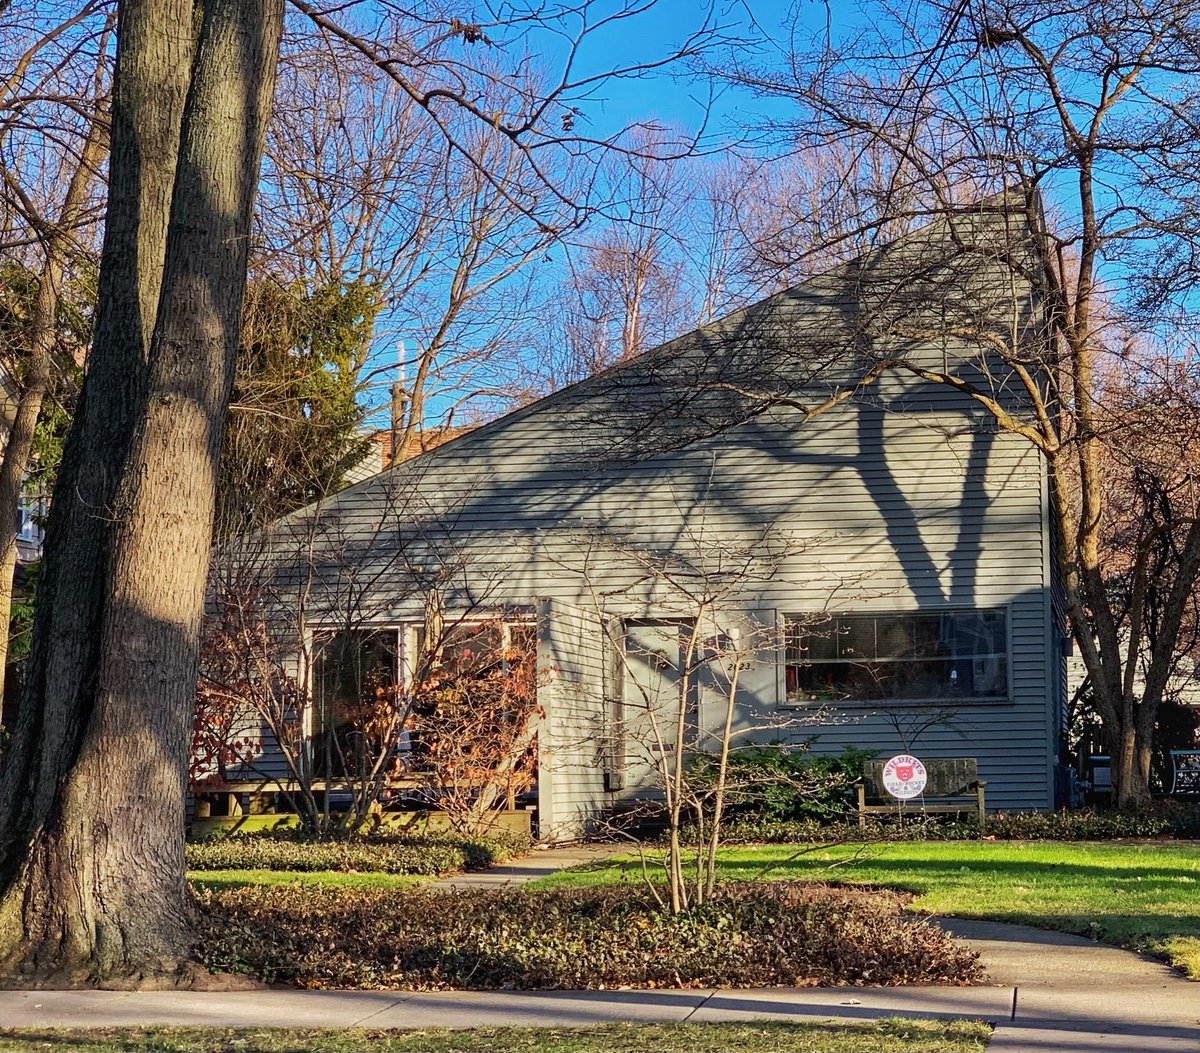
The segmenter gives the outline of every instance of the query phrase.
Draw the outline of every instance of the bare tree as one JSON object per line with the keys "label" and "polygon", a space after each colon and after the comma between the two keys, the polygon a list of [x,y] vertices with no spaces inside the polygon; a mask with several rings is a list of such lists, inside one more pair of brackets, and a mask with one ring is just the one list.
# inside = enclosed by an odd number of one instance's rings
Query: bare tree
{"label": "bare tree", "polygon": [[[524,301],[512,282],[571,219],[561,201],[550,202],[546,186],[529,168],[519,147],[489,131],[455,122],[455,142],[449,142],[412,97],[357,50],[301,34],[284,50],[281,99],[269,137],[261,214],[264,240],[259,268],[310,286],[369,279],[381,308],[372,342],[380,351],[362,375],[362,399],[372,411],[389,401],[397,449],[407,448],[424,426],[431,401],[439,414],[452,414],[465,403],[505,396],[505,357],[512,345],[509,330]],[[481,79],[479,87],[499,110],[512,103],[502,91]],[[447,61],[453,37],[440,41],[428,54],[430,65]],[[515,193],[538,211],[536,220],[509,200]],[[385,400],[375,393],[374,379],[391,379]],[[566,189],[570,172],[554,173]],[[399,344],[398,354],[383,351]]]}
{"label": "bare tree", "polygon": [[[504,561],[489,558],[487,570],[478,567],[443,534],[412,525],[424,505],[418,488],[390,479],[380,483],[372,530],[348,529],[322,500],[261,530],[228,540],[213,561],[201,650],[199,692],[202,716],[194,737],[194,792],[218,792],[230,782],[258,782],[258,795],[276,794],[310,833],[355,832],[371,819],[386,798],[402,789],[446,810],[457,827],[477,832],[517,783],[527,784],[536,704],[531,658],[532,635],[515,641],[491,602]],[[448,590],[470,578],[472,603],[447,618],[443,599]],[[410,623],[396,624],[391,613],[399,607],[422,607],[426,613],[415,640],[405,639]]]}
{"label": "bare tree", "polygon": [[[352,538],[317,515],[305,515],[227,542],[213,564],[201,648],[199,693],[211,715],[208,724],[198,728],[201,747],[228,723],[235,736],[249,727],[258,729],[257,741],[232,757],[243,781],[260,780],[263,793],[276,789],[310,833],[357,829],[368,817],[393,771],[409,711],[397,677],[398,650],[393,634],[376,622],[383,603],[373,585],[394,566],[395,560],[375,560],[372,539]],[[213,764],[193,785],[194,791],[221,790],[230,773]],[[284,769],[283,778],[260,769],[262,756]],[[349,794],[349,808],[330,809],[335,794]]]}
{"label": "bare tree", "polygon": [[[562,244],[563,271],[540,290],[544,306],[529,334],[531,352],[525,366],[530,394],[560,388],[632,357],[706,321],[715,303],[725,301],[720,290],[728,277],[723,267],[732,257],[728,243],[737,231],[723,227],[731,212],[728,202],[704,197],[696,182],[706,174],[704,158],[679,158],[679,133],[663,127],[644,127],[631,140],[638,153],[611,158],[601,174],[611,214]],[[689,245],[689,241],[702,241],[711,248],[726,248],[720,262]]]}
{"label": "bare tree", "polygon": [[[800,712],[779,708],[774,697],[758,704],[743,683],[748,672],[760,666],[773,670],[787,629],[754,617],[755,597],[816,541],[797,538],[771,524],[748,536],[733,538],[710,518],[709,501],[690,502],[669,545],[631,545],[627,537],[598,523],[578,538],[579,562],[564,564],[564,570],[578,577],[597,622],[602,625],[615,676],[604,738],[614,789],[626,794],[636,818],[662,816],[668,840],[662,866],[667,882],[663,906],[676,914],[703,904],[712,896],[716,881],[718,852],[731,799],[746,788],[732,762],[740,753],[767,748],[790,749],[780,741],[798,728],[828,719],[820,706]],[[696,826],[694,844],[686,837],[689,824]],[[643,853],[643,869],[649,881],[649,862]]]}
{"label": "bare tree", "polygon": [[445,812],[453,828],[468,834],[485,833],[493,827],[497,811],[515,806],[517,795],[531,788],[536,778],[539,758],[538,735],[542,712],[538,701],[537,630],[526,611],[482,612],[447,620],[436,601],[428,604],[410,690],[412,701],[410,765],[429,780],[422,797]]}
{"label": "bare tree", "polygon": [[[937,369],[906,360],[896,366],[970,395],[999,428],[1026,439],[1044,458],[1053,496],[1054,555],[1063,584],[1063,604],[1084,662],[1113,763],[1118,802],[1130,806],[1146,800],[1155,715],[1178,650],[1180,628],[1200,571],[1200,517],[1186,487],[1173,513],[1171,564],[1157,568],[1134,552],[1113,561],[1104,536],[1113,451],[1127,442],[1128,424],[1108,414],[1102,395],[1109,366],[1131,352],[1129,333],[1140,333],[1153,343],[1185,328],[1195,277],[1197,206],[1191,174],[1198,159],[1194,101],[1200,84],[1200,5],[1184,0],[1152,0],[1146,3],[1053,4],[1034,0],[1001,0],[980,6],[936,2],[903,11],[882,3],[871,7],[872,25],[836,44],[827,38],[795,50],[775,69],[741,67],[738,79],[768,94],[795,100],[795,117],[783,126],[788,144],[803,152],[830,141],[886,157],[887,180],[866,202],[843,187],[837,225],[811,246],[818,253],[901,224],[941,218],[953,227],[963,196],[1007,191],[1003,206],[1015,224],[1007,239],[982,238],[970,222],[955,234],[959,247],[941,265],[967,269],[989,259],[1004,263],[1044,315],[1045,331],[1030,333],[1027,318],[983,333],[966,302],[947,307],[943,318],[886,322],[892,335],[981,336],[986,347],[977,369]],[[1152,572],[1161,604],[1154,647],[1145,647],[1143,599]],[[1130,592],[1110,588],[1123,565],[1141,566]],[[1186,419],[1199,411],[1188,396]]]}
{"label": "bare tree", "polygon": [[3,210],[0,240],[13,266],[27,266],[36,276],[31,302],[25,308],[22,338],[14,342],[16,354],[1,363],[8,380],[18,390],[0,465],[0,708],[3,699],[17,552],[18,511],[31,464],[38,422],[74,348],[63,348],[60,308],[65,283],[89,266],[97,212],[95,190],[107,148],[111,15],[104,17],[96,5],[86,4],[75,10],[10,16],[0,32],[0,48],[19,57],[0,89],[0,194]]}
{"label": "bare tree", "polygon": [[[218,455],[236,352],[254,201],[283,19],[282,0],[257,4],[204,0],[198,24],[190,1],[130,0],[120,11],[112,108],[109,197],[92,359],[55,492],[26,693],[0,776],[0,962],[6,975],[29,982],[180,983],[198,979],[189,965],[191,904],[184,874],[181,820]],[[292,0],[326,39],[360,55],[395,81],[462,153],[458,117],[517,145],[531,173],[553,187],[544,159],[571,147],[570,106],[603,77],[574,77],[573,66],[547,94],[517,92],[503,114],[483,108],[473,88],[482,75],[468,49],[486,43],[488,27],[415,17],[379,3],[374,28],[356,32],[310,4]],[[445,62],[431,64],[420,47],[442,40],[457,48]],[[682,48],[692,54],[713,31],[707,22]],[[534,8],[523,25],[543,26],[557,14]],[[588,29],[585,7],[558,12]],[[514,55],[520,88],[529,63]],[[610,146],[575,137],[580,150]],[[615,18],[632,17],[642,5],[631,5]]]}
{"label": "bare tree", "polygon": [[866,203],[882,199],[894,174],[886,163],[886,150],[826,141],[777,161],[738,154],[731,143],[723,156],[676,157],[668,130],[650,127],[641,132],[642,154],[620,159],[605,167],[604,180],[617,214],[563,242],[563,274],[540,290],[544,305],[528,338],[532,350],[525,363],[527,397],[567,385],[864,253],[876,237],[896,238],[912,227],[915,218],[903,213],[879,230],[863,230],[839,240],[839,232],[856,227],[847,219]]}

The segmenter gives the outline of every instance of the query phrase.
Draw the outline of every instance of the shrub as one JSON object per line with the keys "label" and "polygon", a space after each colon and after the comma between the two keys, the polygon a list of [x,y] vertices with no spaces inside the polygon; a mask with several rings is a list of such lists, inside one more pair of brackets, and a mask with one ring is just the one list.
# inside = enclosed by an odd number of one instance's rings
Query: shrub
{"label": "shrub", "polygon": [[[1075,841],[1157,837],[1200,837],[1200,803],[1158,802],[1151,810],[1139,813],[1095,810],[999,813],[988,816],[985,835],[996,840],[1042,840]],[[861,827],[857,820],[824,823],[814,819],[776,820],[739,817],[725,826],[724,839],[727,843],[755,843],[956,840],[976,839],[981,835],[975,817],[950,818],[935,815],[923,816],[915,811],[904,819],[873,815]]]}
{"label": "shrub", "polygon": [[[753,817],[776,821],[811,818],[828,821],[845,816],[854,805],[854,784],[862,775],[863,763],[874,756],[874,751],[848,748],[838,755],[820,755],[809,753],[806,744],[799,746],[772,745],[737,751],[730,755],[727,775],[729,815],[733,817]],[[703,790],[716,781],[716,761],[702,756],[688,773],[692,784]]]}
{"label": "shrub", "polygon": [[1181,838],[1200,838],[1200,800],[1166,800],[1158,803],[1157,808],[1165,819],[1170,822],[1173,836]]}
{"label": "shrub", "polygon": [[293,831],[245,834],[189,844],[186,850],[188,868],[199,870],[245,869],[252,870],[381,872],[395,874],[434,875],[453,871],[482,869],[528,849],[529,840],[512,835],[486,839],[466,839],[451,837],[408,837],[379,833],[352,838],[313,840]]}
{"label": "shrub", "polygon": [[456,893],[433,890],[314,889],[291,886],[229,890],[204,893],[207,921],[200,957],[209,968],[248,973],[268,982],[282,981],[307,986],[422,990],[426,989],[680,987],[966,982],[979,977],[978,958],[936,927],[901,915],[906,894],[789,882],[720,885],[712,902],[680,916],[661,912],[647,891],[628,887],[529,891],[482,890]]}

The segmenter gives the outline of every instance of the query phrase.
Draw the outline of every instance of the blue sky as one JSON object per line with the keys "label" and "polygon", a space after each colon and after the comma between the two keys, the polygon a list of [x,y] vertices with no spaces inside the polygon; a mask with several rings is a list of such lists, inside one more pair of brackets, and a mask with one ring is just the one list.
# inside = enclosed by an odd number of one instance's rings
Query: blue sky
{"label": "blue sky", "polygon": [[[680,127],[684,133],[696,133],[704,123],[708,106],[705,147],[719,151],[721,143],[743,136],[746,128],[772,115],[786,116],[791,105],[786,101],[756,99],[750,92],[723,85],[679,66],[632,78],[606,79],[582,105],[578,133],[603,139],[633,124],[660,122]],[[821,0],[712,0],[717,6],[711,17],[731,36],[751,42],[740,56],[749,61],[759,54],[764,65],[776,65],[781,52],[786,52],[794,18],[800,37],[830,31],[835,40],[865,18],[859,4],[831,0],[829,9]],[[639,63],[655,62],[672,53],[701,25],[706,12],[697,0],[662,0],[632,18],[612,24],[590,37],[577,62],[576,76],[601,74]],[[559,73],[566,51],[560,39],[543,30],[534,30],[521,44],[544,60],[546,67]],[[390,331],[377,354],[383,362],[395,357],[392,341],[399,336],[418,342],[424,333]],[[432,417],[444,412],[455,399],[448,396],[431,398],[427,408]],[[592,12],[623,6],[624,0],[596,0]],[[553,268],[562,260],[561,248],[553,247],[544,256]],[[713,51],[709,60],[719,65],[720,53]],[[523,7],[531,0],[516,0]]]}
{"label": "blue sky", "polygon": [[[703,120],[711,86],[679,69],[637,79],[613,79],[597,90],[593,101],[585,107],[585,116],[592,131],[606,135],[632,122],[662,120],[695,130]],[[766,60],[774,49],[786,48],[788,31],[796,18],[801,34],[824,32],[827,24],[835,39],[862,22],[864,15],[858,4],[831,0],[829,8],[820,0],[717,0],[714,19],[736,36],[757,40],[757,49]],[[647,11],[596,36],[584,54],[582,65],[589,72],[605,72],[630,63],[653,61],[669,53],[700,25],[704,14],[697,0],[662,0]],[[778,102],[767,104],[744,91],[723,86],[713,102],[710,132],[720,133],[723,122],[744,123],[746,119],[782,105]],[[747,49],[744,57],[752,57],[753,52]]]}

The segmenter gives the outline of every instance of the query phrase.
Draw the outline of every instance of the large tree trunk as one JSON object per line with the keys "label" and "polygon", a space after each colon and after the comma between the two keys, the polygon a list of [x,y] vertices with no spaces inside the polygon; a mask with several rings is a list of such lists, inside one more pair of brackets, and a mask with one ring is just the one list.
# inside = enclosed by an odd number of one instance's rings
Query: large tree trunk
{"label": "large tree trunk", "polygon": [[1105,740],[1110,756],[1110,768],[1113,785],[1113,802],[1119,809],[1138,810],[1147,805],[1151,799],[1149,780],[1149,761],[1150,751],[1147,743],[1138,733],[1135,721],[1131,715],[1110,730],[1106,729]]}
{"label": "large tree trunk", "polygon": [[[118,96],[123,75],[138,82],[133,94],[159,118],[156,162],[172,154],[172,200],[148,355],[145,312],[155,280],[108,253],[109,288],[134,330],[103,365],[94,363],[85,392],[86,413],[73,430],[71,470],[56,490],[49,545],[55,569],[48,609],[36,612],[33,678],[18,730],[20,751],[3,776],[6,787],[18,767],[28,771],[38,806],[5,811],[0,950],[10,971],[34,981],[151,985],[187,981],[191,901],[183,874],[183,804],[199,624],[208,559],[217,461],[239,329],[253,199],[278,50],[283,0],[205,0],[193,67],[191,4],[168,0],[127,4],[119,27]],[[140,240],[143,221],[161,233],[166,206],[158,199],[139,215],[110,215],[127,239]],[[40,751],[28,738],[24,710],[37,713],[54,741]],[[188,85],[177,148],[171,150],[170,115],[180,83]],[[80,582],[76,541],[97,561]],[[171,94],[171,104],[154,105],[137,91]],[[91,504],[64,488],[88,481]],[[118,421],[98,421],[99,407],[117,408]],[[112,183],[124,180],[114,141]],[[124,156],[136,173],[145,159]],[[66,608],[73,597],[83,609],[73,615]],[[143,130],[129,132],[135,149]],[[101,478],[87,478],[89,462]]]}
{"label": "large tree trunk", "polygon": [[[120,7],[110,135],[109,191],[94,337],[88,374],[63,455],[50,516],[22,706],[0,769],[0,959],[7,969],[30,975],[91,970],[90,938],[68,936],[68,916],[79,911],[64,905],[61,920],[46,917],[42,938],[54,924],[61,926],[61,948],[34,947],[38,934],[23,920],[37,902],[24,898],[22,872],[31,867],[44,874],[54,865],[51,858],[35,860],[31,845],[47,828],[61,828],[73,803],[58,791],[72,766],[91,718],[103,604],[103,568],[117,480],[129,439],[134,408],[140,396],[161,283],[170,200],[176,170],[182,114],[195,48],[192,0],[145,0]],[[60,897],[88,875],[85,865],[64,856],[58,876]],[[98,844],[84,856],[106,851]]]}

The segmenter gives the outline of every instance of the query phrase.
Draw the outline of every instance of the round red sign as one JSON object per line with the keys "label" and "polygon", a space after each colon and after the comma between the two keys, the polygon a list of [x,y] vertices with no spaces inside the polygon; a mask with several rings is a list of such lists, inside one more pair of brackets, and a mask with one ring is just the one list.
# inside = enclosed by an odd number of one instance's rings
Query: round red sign
{"label": "round red sign", "polygon": [[920,796],[924,791],[927,781],[927,772],[922,762],[916,757],[906,754],[891,757],[885,764],[882,773],[883,788],[892,796],[901,800],[907,800]]}

